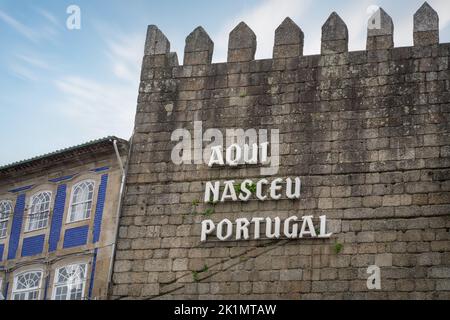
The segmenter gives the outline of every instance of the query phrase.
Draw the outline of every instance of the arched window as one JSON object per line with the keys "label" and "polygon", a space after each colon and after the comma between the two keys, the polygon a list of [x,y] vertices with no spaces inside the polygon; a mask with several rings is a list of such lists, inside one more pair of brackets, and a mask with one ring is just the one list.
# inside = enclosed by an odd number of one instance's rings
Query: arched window
{"label": "arched window", "polygon": [[87,264],[73,264],[57,269],[55,275],[53,293],[53,300],[82,300],[84,297],[86,278]]}
{"label": "arched window", "polygon": [[42,276],[43,272],[40,270],[35,270],[33,271],[27,271],[23,273],[17,275],[14,279],[13,295],[12,293],[13,300],[39,300],[40,296],[40,292],[42,280]]}
{"label": "arched window", "polygon": [[74,222],[84,220],[90,218],[92,207],[94,188],[95,184],[94,181],[83,181],[73,186],[72,193],[70,209],[68,216],[68,222]]}
{"label": "arched window", "polygon": [[10,216],[13,212],[12,205],[10,201],[1,201],[0,204],[0,238],[5,238],[7,234],[8,222]]}
{"label": "arched window", "polygon": [[31,198],[29,213],[29,218],[27,231],[32,231],[42,229],[47,227],[50,212],[51,192],[47,191],[46,192],[42,192],[35,195]]}

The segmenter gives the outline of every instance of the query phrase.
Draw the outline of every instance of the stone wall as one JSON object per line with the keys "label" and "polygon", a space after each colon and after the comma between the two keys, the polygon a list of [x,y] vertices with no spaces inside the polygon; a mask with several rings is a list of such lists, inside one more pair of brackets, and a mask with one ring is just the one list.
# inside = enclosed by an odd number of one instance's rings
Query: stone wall
{"label": "stone wall", "polygon": [[[111,298],[264,299],[350,299],[354,298],[409,299],[450,299],[450,80],[449,64],[450,44],[439,44],[438,15],[427,3],[414,15],[414,47],[394,48],[392,19],[381,8],[369,22],[367,51],[348,52],[348,33],[346,25],[336,13],[332,14],[322,29],[321,55],[303,56],[303,33],[292,20],[286,19],[276,31],[273,59],[255,60],[256,36],[245,23],[241,23],[230,33],[228,63],[211,63],[213,43],[201,26],[187,37],[183,65],[179,65],[176,54],[170,52],[170,43],[157,27],[149,26],[145,49],[135,126],[113,278]],[[276,177],[302,177],[301,200],[230,202],[213,205],[202,202],[206,181],[261,179],[259,166],[219,167],[209,168],[206,164],[176,165],[171,162],[171,152],[176,143],[171,141],[172,131],[181,128],[193,130],[193,121],[203,121],[203,131],[209,128],[280,129],[281,167]],[[333,235],[331,239],[236,241],[200,241],[201,221],[261,216],[286,218],[295,215],[327,215]],[[381,267],[381,290],[369,290],[366,285],[367,269],[371,264]]]}

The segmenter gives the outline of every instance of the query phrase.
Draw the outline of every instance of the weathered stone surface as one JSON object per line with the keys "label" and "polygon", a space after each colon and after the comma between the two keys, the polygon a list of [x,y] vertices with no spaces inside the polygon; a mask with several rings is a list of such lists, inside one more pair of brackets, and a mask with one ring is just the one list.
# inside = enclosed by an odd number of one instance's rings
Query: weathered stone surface
{"label": "weathered stone surface", "polygon": [[433,31],[439,30],[439,19],[438,14],[426,1],[418,10],[414,15],[414,32],[418,32]]}
{"label": "weathered stone surface", "polygon": [[392,254],[384,253],[386,254],[380,254],[376,256],[375,261],[375,265],[377,265],[379,267],[391,267],[392,265]]}
{"label": "weathered stone surface", "polygon": [[426,2],[425,2],[419,10],[415,13],[414,18],[414,46],[424,46],[438,44],[439,42],[439,17],[436,11]]}
{"label": "weathered stone surface", "polygon": [[[448,294],[450,247],[448,213],[450,209],[449,114],[448,76],[449,44],[392,48],[393,22],[381,8],[379,30],[368,30],[368,51],[347,52],[348,34],[346,24],[334,13],[324,26],[323,55],[301,56],[302,31],[288,18],[276,32],[274,59],[254,60],[256,36],[245,24],[239,25],[230,35],[230,62],[212,64],[201,54],[191,56],[198,62],[172,68],[159,56],[146,56],[143,66],[148,76],[142,79],[118,244],[117,263],[112,290],[113,299],[125,296],[167,299],[188,297],[214,299],[239,298],[392,299],[440,298]],[[259,168],[252,166],[210,168],[203,164],[174,165],[171,160],[171,152],[176,143],[170,139],[173,131],[182,127],[193,131],[193,120],[202,120],[203,128],[280,129],[280,166],[277,177],[302,177],[302,200],[257,201],[217,203],[208,218],[214,220],[262,217],[315,216],[327,215],[329,231],[334,232],[332,239],[306,240],[200,242],[200,224],[211,205],[202,202],[205,181],[261,179]],[[366,288],[367,268],[375,264],[381,268],[382,290],[371,291]],[[204,40],[195,45],[195,36],[189,37],[186,52],[211,52],[211,44],[198,29],[196,34]]]}
{"label": "weathered stone surface", "polygon": [[377,50],[390,49],[394,47],[393,32],[394,34],[394,25],[391,17],[380,7],[370,18],[368,24],[367,50]]}
{"label": "weathered stone surface", "polygon": [[170,51],[170,43],[164,34],[159,30],[157,26],[153,25],[148,26],[146,41],[144,51],[145,55],[157,55],[168,54]]}
{"label": "weathered stone surface", "polygon": [[186,39],[185,51],[184,56],[184,65],[192,65],[211,64],[212,59],[214,44],[205,30],[201,27],[197,27]]}
{"label": "weathered stone surface", "polygon": [[229,36],[228,49],[228,62],[241,62],[254,60],[256,50],[257,42],[255,33],[244,22],[240,22],[231,32]]}
{"label": "weathered stone surface", "polygon": [[273,55],[274,58],[285,58],[301,56],[303,55],[304,36],[303,32],[300,28],[291,18],[287,17],[282,23],[275,31],[275,39]]}
{"label": "weathered stone surface", "polygon": [[322,40],[321,53],[325,55],[326,54],[330,54],[346,52],[348,51],[348,30],[346,25],[344,22],[336,12],[333,12],[322,27]]}

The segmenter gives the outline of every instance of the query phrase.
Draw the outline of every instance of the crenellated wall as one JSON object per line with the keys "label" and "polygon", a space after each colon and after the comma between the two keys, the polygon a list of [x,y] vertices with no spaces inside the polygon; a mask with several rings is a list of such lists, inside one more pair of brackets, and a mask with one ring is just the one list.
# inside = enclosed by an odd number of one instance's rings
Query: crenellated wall
{"label": "crenellated wall", "polygon": [[[450,75],[449,68],[450,44],[440,44],[438,15],[426,2],[414,15],[414,47],[394,48],[392,20],[382,8],[368,21],[367,51],[348,52],[348,29],[337,13],[332,13],[322,28],[321,55],[303,56],[304,32],[288,17],[276,31],[273,59],[254,60],[257,42],[254,32],[242,21],[229,35],[228,62],[211,64],[214,44],[202,27],[198,27],[187,37],[183,65],[178,65],[177,55],[170,51],[170,42],[155,25],[148,28],[132,147],[111,292],[111,298],[265,299],[379,298],[384,299],[450,299]],[[171,160],[173,130],[184,128],[193,131],[194,121],[202,121],[203,132],[211,128],[278,129],[280,133],[280,168],[276,177],[302,177],[301,200],[226,202],[213,205],[202,202],[206,181],[261,179],[259,166],[211,167],[204,164],[175,165]],[[258,241],[200,241],[201,222],[206,219],[216,220],[257,217],[284,217],[310,215],[326,215],[333,235],[331,239],[264,240]],[[369,290],[366,285],[367,270],[372,264],[381,268],[381,290]]]}

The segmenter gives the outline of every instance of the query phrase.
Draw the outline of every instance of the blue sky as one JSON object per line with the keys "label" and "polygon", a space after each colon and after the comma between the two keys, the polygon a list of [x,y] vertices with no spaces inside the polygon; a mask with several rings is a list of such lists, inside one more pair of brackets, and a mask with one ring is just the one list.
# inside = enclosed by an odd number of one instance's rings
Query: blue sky
{"label": "blue sky", "polygon": [[[331,12],[336,11],[348,25],[350,38],[350,50],[360,50],[365,48],[366,28],[371,6],[377,5],[382,7],[392,16],[395,26],[395,46],[412,46],[412,16],[424,1],[418,0],[320,0],[232,0],[222,1],[200,0],[168,0],[164,1],[140,0],[57,0],[0,0],[0,113],[1,117],[0,138],[2,149],[0,156],[0,165],[24,159],[108,135],[114,135],[128,139],[132,131],[136,104],[140,67],[147,24],[156,24],[164,32],[182,61],[185,37],[198,25],[202,25],[215,43],[214,62],[222,62],[226,60],[228,34],[239,21],[245,21],[255,32],[258,38],[257,58],[271,58],[274,30],[286,16],[292,17],[305,33],[305,54],[319,54],[321,27]],[[430,4],[437,10],[440,16],[441,42],[450,42],[450,0],[429,0]],[[70,30],[66,29],[67,7],[73,4],[81,8],[81,30]]]}

